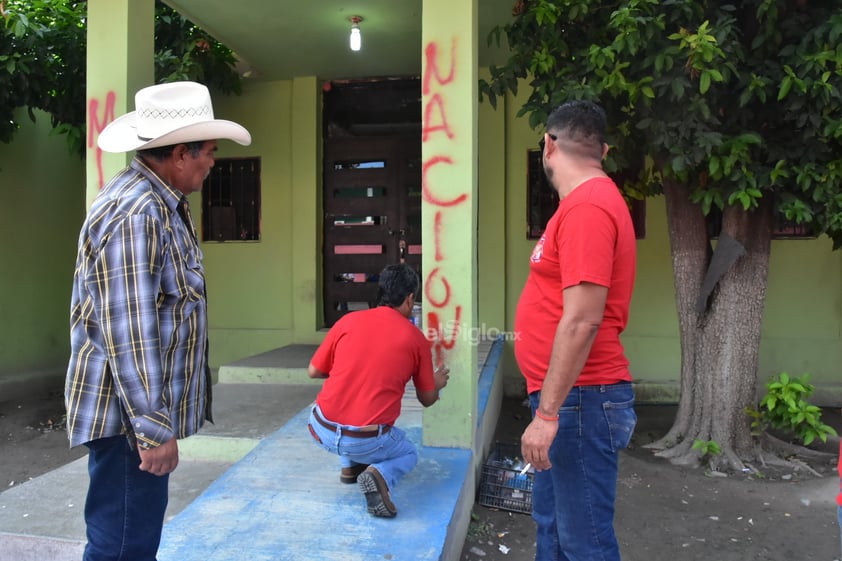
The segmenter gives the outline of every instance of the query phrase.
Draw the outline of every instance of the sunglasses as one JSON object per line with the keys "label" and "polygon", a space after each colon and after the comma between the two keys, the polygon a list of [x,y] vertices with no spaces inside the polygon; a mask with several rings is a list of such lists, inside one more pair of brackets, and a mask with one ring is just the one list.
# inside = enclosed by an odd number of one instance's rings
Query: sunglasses
{"label": "sunglasses", "polygon": [[[545,136],[542,136],[540,140],[539,141],[539,146],[542,154],[545,148]],[[555,135],[551,133],[546,133],[546,136],[549,136],[553,141],[557,141],[558,139],[559,138]]]}

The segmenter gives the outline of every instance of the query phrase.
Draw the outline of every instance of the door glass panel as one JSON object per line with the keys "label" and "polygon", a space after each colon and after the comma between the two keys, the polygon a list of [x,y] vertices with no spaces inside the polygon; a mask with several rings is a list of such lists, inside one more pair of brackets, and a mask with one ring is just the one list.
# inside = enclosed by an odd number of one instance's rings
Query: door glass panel
{"label": "door glass panel", "polygon": [[335,302],[333,308],[334,310],[345,313],[346,312],[368,309],[371,307],[368,302],[360,301],[343,301],[339,302]]}
{"label": "door glass panel", "polygon": [[339,255],[366,255],[383,254],[383,246],[378,244],[343,244],[343,245],[334,245],[334,254]]}
{"label": "door glass panel", "polygon": [[359,272],[357,273],[341,273],[335,276],[334,277],[334,281],[338,282],[353,283],[377,283],[379,280],[379,274],[365,273]]}
{"label": "door glass panel", "polygon": [[349,188],[340,188],[334,189],[334,196],[338,198],[368,198],[383,197],[386,195],[386,191],[385,187],[353,187]]}
{"label": "door glass panel", "polygon": [[368,226],[383,225],[387,223],[387,217],[383,216],[338,216],[334,218],[333,223],[336,226]]}
{"label": "door glass panel", "polygon": [[387,163],[383,160],[344,160],[340,161],[334,162],[334,170],[337,171],[351,170],[366,169],[384,169]]}

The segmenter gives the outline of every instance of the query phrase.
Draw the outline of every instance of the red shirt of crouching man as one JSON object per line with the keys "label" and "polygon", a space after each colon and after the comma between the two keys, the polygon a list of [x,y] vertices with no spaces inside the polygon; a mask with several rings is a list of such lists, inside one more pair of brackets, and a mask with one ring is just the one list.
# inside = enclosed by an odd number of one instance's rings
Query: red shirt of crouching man
{"label": "red shirt of crouching man", "polygon": [[445,367],[433,371],[431,344],[409,320],[420,285],[418,274],[407,264],[388,265],[379,275],[378,307],[347,313],[330,330],[312,359],[308,369],[309,377],[326,379],[311,414],[308,427],[313,438],[324,449],[340,456],[340,482],[358,483],[370,515],[381,517],[395,517],[397,511],[389,492],[417,463],[416,447],[394,423],[400,414],[402,397],[407,383],[412,379],[418,401],[427,408],[439,400],[439,392],[448,382],[449,370]]}

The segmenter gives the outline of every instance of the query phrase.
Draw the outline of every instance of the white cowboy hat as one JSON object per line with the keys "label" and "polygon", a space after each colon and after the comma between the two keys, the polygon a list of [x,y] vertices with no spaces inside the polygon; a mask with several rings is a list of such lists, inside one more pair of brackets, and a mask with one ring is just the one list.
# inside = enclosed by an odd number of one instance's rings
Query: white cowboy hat
{"label": "white cowboy hat", "polygon": [[98,146],[105,152],[124,152],[190,142],[220,139],[230,139],[242,145],[249,145],[251,141],[250,133],[239,124],[226,120],[214,119],[210,95],[206,86],[193,82],[174,82],[147,87],[138,91],[135,96],[135,110],[116,119],[107,125],[98,137]]}

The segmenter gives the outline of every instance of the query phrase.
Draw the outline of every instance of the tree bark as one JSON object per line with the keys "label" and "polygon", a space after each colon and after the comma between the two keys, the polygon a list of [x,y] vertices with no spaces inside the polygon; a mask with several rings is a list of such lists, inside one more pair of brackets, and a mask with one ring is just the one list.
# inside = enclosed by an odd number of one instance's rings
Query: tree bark
{"label": "tree bark", "polygon": [[[665,436],[649,447],[660,450],[658,454],[677,464],[698,464],[703,454],[692,446],[697,441],[718,443],[723,456],[710,459],[714,469],[723,462],[732,469],[743,470],[745,461],[756,457],[746,408],[756,406],[757,364],[771,244],[772,203],[762,200],[759,208],[746,212],[740,207],[727,207],[723,214],[723,224],[719,243],[724,249],[728,236],[737,242],[733,247],[744,250],[742,254],[735,252],[720,276],[713,275],[715,284],[705,277],[712,262],[711,246],[700,207],[689,200],[686,190],[680,185],[664,183],[664,191],[666,199],[681,347],[681,369],[680,400],[674,424]],[[713,289],[706,297],[700,297],[703,286]]]}
{"label": "tree bark", "polygon": [[756,387],[762,320],[765,303],[771,243],[773,205],[768,197],[761,200],[760,207],[746,212],[740,207],[728,207],[723,213],[723,232],[741,243],[746,251],[725,274],[720,282],[720,291],[708,317],[710,328],[718,334],[717,345],[705,351],[705,355],[717,357],[716,366],[712,372],[708,391],[716,397],[712,421],[711,439],[720,443],[732,468],[743,468],[738,458],[753,458],[754,451],[747,408],[756,406]]}
{"label": "tree bark", "polygon": [[679,338],[681,351],[680,396],[675,422],[666,435],[648,446],[655,449],[670,449],[681,443],[689,432],[695,404],[698,382],[695,378],[696,331],[695,304],[711,254],[706,228],[705,219],[700,206],[691,202],[684,187],[666,179],[663,184],[665,198],[679,328]]}

